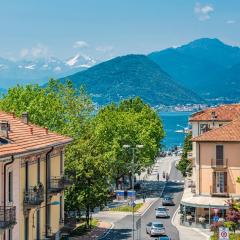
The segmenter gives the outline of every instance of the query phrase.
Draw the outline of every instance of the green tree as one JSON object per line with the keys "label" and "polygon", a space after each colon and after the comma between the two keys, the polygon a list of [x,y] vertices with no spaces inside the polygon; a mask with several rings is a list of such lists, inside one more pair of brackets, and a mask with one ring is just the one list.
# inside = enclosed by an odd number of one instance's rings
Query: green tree
{"label": "green tree", "polygon": [[0,102],[0,109],[7,112],[13,112],[20,117],[23,112],[28,112],[30,120],[33,123],[44,127],[48,127],[50,130],[76,138],[81,134],[84,129],[84,125],[90,120],[93,109],[92,101],[82,87],[78,90],[73,88],[71,82],[61,83],[57,80],[50,80],[46,88],[42,88],[37,85],[17,86],[13,88],[9,89],[8,93],[4,95]]}
{"label": "green tree", "polygon": [[177,166],[177,169],[181,172],[183,176],[186,176],[187,171],[191,171],[191,162],[188,158],[188,152],[192,150],[192,144],[191,140],[192,136],[191,132],[185,136],[183,148],[183,152],[180,160]]}
{"label": "green tree", "polygon": [[94,134],[101,146],[101,150],[103,157],[109,164],[111,166],[109,170],[113,179],[117,182],[118,179],[127,175],[131,176],[130,164],[132,159],[132,152],[122,148],[125,143],[135,147],[138,143],[144,145],[144,148],[140,151],[136,151],[136,156],[135,160],[136,164],[136,171],[139,172],[143,169],[153,164],[160,147],[160,142],[164,136],[164,132],[161,120],[158,115],[150,106],[146,104],[138,97],[138,98],[121,101],[119,105],[111,104],[101,109],[93,120]]}

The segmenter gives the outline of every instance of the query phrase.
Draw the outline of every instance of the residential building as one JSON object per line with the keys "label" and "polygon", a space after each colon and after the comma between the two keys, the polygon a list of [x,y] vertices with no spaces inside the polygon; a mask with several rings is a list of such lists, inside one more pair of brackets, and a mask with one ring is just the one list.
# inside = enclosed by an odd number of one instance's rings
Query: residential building
{"label": "residential building", "polygon": [[194,221],[193,222],[197,224],[199,223],[199,218],[206,218],[206,224],[211,224],[213,216],[217,215],[224,218],[228,207],[227,204],[227,200],[231,198],[240,198],[240,184],[237,183],[237,179],[240,175],[240,163],[239,159],[240,153],[240,104],[234,104],[232,105],[224,105],[219,107],[207,109],[192,115],[189,122],[192,124],[192,137],[193,150],[189,155],[189,159],[192,163],[192,175],[190,180],[188,183],[189,187],[185,190],[181,205],[182,212],[184,213],[183,222],[187,222],[187,215],[191,215]]}
{"label": "residential building", "polygon": [[22,114],[22,119],[17,118],[12,114],[0,112],[0,240],[9,240],[60,239],[60,231],[64,217],[64,188],[67,182],[64,176],[64,150],[66,145],[70,143],[72,139],[49,131],[45,128],[34,125],[29,122],[27,113]]}

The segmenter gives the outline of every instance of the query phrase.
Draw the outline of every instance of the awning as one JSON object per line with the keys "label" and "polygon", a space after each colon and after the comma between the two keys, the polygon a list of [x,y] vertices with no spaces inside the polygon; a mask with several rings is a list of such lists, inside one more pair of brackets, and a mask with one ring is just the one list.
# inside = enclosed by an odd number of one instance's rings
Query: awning
{"label": "awning", "polygon": [[231,199],[229,198],[222,198],[206,196],[190,196],[192,197],[184,198],[182,199],[181,204],[186,206],[202,208],[217,208],[226,209],[228,208],[227,204],[227,200]]}

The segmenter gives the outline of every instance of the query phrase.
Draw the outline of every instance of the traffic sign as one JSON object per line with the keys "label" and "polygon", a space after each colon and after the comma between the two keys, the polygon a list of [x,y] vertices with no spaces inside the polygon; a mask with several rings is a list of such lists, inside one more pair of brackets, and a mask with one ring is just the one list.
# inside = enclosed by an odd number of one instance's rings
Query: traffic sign
{"label": "traffic sign", "polygon": [[218,222],[219,220],[219,216],[215,215],[213,218],[214,223],[215,222]]}
{"label": "traffic sign", "polygon": [[219,229],[219,240],[229,240],[229,229],[227,228],[222,227],[220,228]]}
{"label": "traffic sign", "polygon": [[136,205],[137,204],[133,201],[130,201],[129,204],[131,207],[135,207]]}

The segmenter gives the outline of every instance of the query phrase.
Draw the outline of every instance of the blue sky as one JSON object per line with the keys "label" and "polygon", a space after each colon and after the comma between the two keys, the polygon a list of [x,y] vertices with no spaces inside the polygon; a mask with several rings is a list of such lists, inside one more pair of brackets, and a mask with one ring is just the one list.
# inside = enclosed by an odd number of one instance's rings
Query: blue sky
{"label": "blue sky", "polygon": [[240,46],[240,0],[211,0],[207,1],[203,0],[198,1],[188,0],[39,0],[1,0],[0,7],[0,56],[12,58],[48,56],[55,56],[63,59],[72,56],[78,52],[98,58],[103,59],[130,53],[147,53],[173,46],[178,46],[198,38],[205,37],[218,38],[229,44]]}

